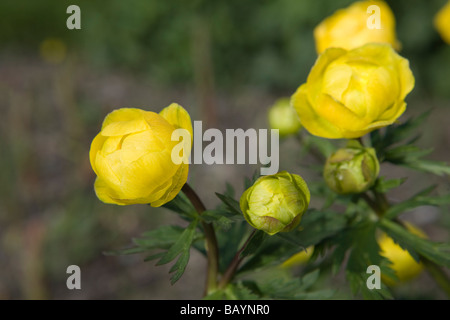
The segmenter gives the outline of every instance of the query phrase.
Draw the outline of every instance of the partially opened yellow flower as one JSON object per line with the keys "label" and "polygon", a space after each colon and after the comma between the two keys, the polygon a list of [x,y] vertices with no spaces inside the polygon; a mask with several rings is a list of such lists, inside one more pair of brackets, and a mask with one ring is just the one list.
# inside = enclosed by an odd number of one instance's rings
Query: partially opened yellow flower
{"label": "partially opened yellow flower", "polygon": [[434,19],[434,25],[444,41],[450,44],[450,1],[448,1],[446,5],[437,13]]}
{"label": "partially opened yellow flower", "polygon": [[103,123],[101,131],[93,140],[90,151],[90,160],[92,168],[97,175],[95,183],[95,191],[99,199],[104,202],[121,205],[138,204],[150,204],[155,207],[163,205],[175,197],[187,180],[188,172],[188,163],[175,164],[172,160],[171,154],[174,146],[180,142],[172,140],[172,134],[174,130],[179,128],[186,129],[193,137],[190,117],[186,110],[177,104],[173,103],[159,114],[134,108],[124,108],[116,110],[107,115]]}
{"label": "partially opened yellow flower", "polygon": [[314,36],[316,44],[316,49],[319,54],[329,47],[338,47],[349,50],[359,47],[365,44],[373,42],[380,43],[387,43],[393,46],[394,49],[398,50],[400,45],[396,38],[395,25],[395,18],[389,6],[383,1],[362,1],[354,3],[347,8],[339,10],[321,22],[314,30]]}
{"label": "partially opened yellow flower", "polygon": [[377,44],[371,43],[350,51],[340,48],[329,48],[319,56],[308,77],[306,83],[300,86],[292,97],[292,103],[299,116],[301,123],[311,134],[326,138],[358,138],[373,130],[392,124],[406,109],[405,97],[414,88],[414,77],[410,69],[408,60],[398,55],[389,44]]}

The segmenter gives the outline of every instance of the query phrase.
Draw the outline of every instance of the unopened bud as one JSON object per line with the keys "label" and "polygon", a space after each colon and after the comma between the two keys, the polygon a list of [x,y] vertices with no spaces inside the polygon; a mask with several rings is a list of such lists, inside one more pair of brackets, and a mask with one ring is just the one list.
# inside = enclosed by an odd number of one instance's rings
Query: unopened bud
{"label": "unopened bud", "polygon": [[324,170],[324,178],[328,186],[334,191],[340,194],[362,193],[372,186],[379,174],[379,164],[374,148],[364,148],[360,146],[351,146],[344,148],[338,150],[327,159]]}

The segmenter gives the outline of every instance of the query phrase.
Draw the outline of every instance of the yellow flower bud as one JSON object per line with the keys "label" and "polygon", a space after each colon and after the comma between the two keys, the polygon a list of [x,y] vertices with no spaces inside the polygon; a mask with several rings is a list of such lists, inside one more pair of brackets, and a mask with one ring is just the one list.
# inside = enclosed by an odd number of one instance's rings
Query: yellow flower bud
{"label": "yellow flower bud", "polygon": [[447,3],[436,15],[433,22],[436,29],[438,31],[442,38],[446,43],[450,44],[450,1],[447,2]]}
{"label": "yellow flower bud", "polygon": [[368,43],[386,43],[392,45],[394,49],[398,50],[400,45],[396,38],[395,27],[395,18],[389,6],[383,1],[362,1],[354,3],[345,9],[340,9],[320,23],[314,30],[314,34],[316,45],[316,49],[319,54],[331,47],[336,47],[350,50],[359,47]]}
{"label": "yellow flower bud", "polygon": [[320,55],[310,72],[306,83],[300,86],[292,97],[292,103],[298,114],[302,125],[313,135],[331,139],[360,137],[376,129],[392,124],[406,109],[405,97],[414,88],[414,78],[409,66],[409,61],[396,53],[389,44],[368,44],[350,51],[338,48],[330,48]]}
{"label": "yellow flower bud", "polygon": [[290,104],[290,99],[286,98],[281,98],[276,101],[274,105],[270,108],[269,113],[269,124],[272,129],[279,129],[279,135],[283,137],[292,134],[294,134],[300,130],[301,126],[297,113],[294,109]]}
{"label": "yellow flower bud", "polygon": [[187,180],[188,170],[188,164],[174,164],[171,157],[172,148],[180,142],[171,140],[172,133],[175,129],[180,128],[186,129],[193,137],[191,121],[188,113],[180,106],[175,103],[164,109],[161,114],[134,108],[124,108],[116,110],[107,115],[103,123],[101,131],[92,142],[90,152],[90,163],[97,176],[95,183],[95,191],[99,199],[104,202],[121,205],[138,204],[150,204],[155,207],[163,205],[175,197]]}
{"label": "yellow flower bud", "polygon": [[240,206],[245,218],[250,225],[257,229],[262,230],[271,235],[281,232],[287,232],[297,227],[301,220],[303,213],[307,210],[310,199],[310,192],[305,182],[300,176],[284,171],[276,174],[260,177],[253,185],[243,193],[240,199]]}
{"label": "yellow flower bud", "polygon": [[[381,276],[382,281],[388,285],[392,286],[412,279],[421,273],[424,267],[422,263],[418,263],[409,253],[409,252],[394,242],[394,240],[384,233],[378,238],[378,243],[381,249],[380,255],[391,261],[390,268],[394,270],[398,280],[395,280],[383,274]],[[410,224],[406,224],[407,229],[412,233],[422,238],[426,238],[426,236],[422,231]]]}
{"label": "yellow flower bud", "polygon": [[348,147],[347,148],[339,149],[327,159],[324,169],[324,178],[328,186],[334,191],[340,194],[360,193],[366,191],[375,181],[379,173],[379,164],[374,148]]}

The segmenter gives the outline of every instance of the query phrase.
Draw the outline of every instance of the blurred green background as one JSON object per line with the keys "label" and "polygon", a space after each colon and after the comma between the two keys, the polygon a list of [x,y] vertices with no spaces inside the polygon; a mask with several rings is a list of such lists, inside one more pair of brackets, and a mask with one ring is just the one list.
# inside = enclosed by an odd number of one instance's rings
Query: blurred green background
{"label": "blurred green background", "polygon": [[[348,0],[210,1],[203,0],[181,1],[130,0],[90,1],[23,1],[1,0],[0,8],[0,299],[134,299],[177,299],[201,297],[205,264],[204,258],[194,252],[184,277],[172,288],[169,283],[168,266],[158,267],[142,262],[142,256],[106,256],[102,252],[124,247],[143,232],[165,223],[184,224],[177,216],[166,210],[137,205],[122,207],[102,204],[93,192],[94,177],[88,158],[90,143],[99,130],[103,117],[112,110],[121,107],[138,107],[157,112],[172,102],[178,102],[190,112],[193,120],[205,120],[204,127],[231,128],[267,128],[266,112],[278,97],[290,96],[305,79],[316,58],[312,30],[323,18],[353,2]],[[432,159],[448,161],[450,140],[450,46],[443,42],[433,27],[432,20],[436,12],[445,4],[446,0],[387,0],[397,18],[397,35],[402,44],[401,54],[409,59],[416,78],[416,87],[408,97],[407,117],[434,107],[420,144],[435,147]],[[248,166],[198,166],[191,166],[189,179],[209,206],[218,204],[210,190],[223,191],[227,180],[241,193],[243,175],[251,176],[254,170]],[[448,240],[448,210],[442,214],[436,209],[426,208],[409,214],[409,218],[422,226],[433,240]],[[298,162],[299,146],[289,139],[280,147],[281,168],[292,168],[307,177],[311,158]],[[424,274],[418,282],[397,289],[400,298],[441,298]],[[408,176],[409,180],[394,197],[402,198],[421,187],[425,176],[385,166],[381,174],[393,176]],[[71,291],[66,288],[66,267],[73,264],[80,265],[82,273],[82,290]],[[76,3],[81,9],[81,30],[66,29],[67,7]],[[449,190],[448,178],[432,178]],[[339,288],[345,286],[339,278],[331,280]]]}

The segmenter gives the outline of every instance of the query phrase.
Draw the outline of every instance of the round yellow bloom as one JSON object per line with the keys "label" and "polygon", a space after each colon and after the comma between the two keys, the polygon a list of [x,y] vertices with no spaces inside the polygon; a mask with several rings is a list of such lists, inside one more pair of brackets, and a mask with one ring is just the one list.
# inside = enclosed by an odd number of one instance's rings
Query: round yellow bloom
{"label": "round yellow bloom", "polygon": [[[379,43],[387,43],[393,46],[397,51],[400,47],[399,43],[396,39],[395,26],[395,18],[389,6],[383,1],[363,1],[356,2],[347,8],[338,10],[332,15],[321,22],[314,30],[314,34],[316,45],[316,49],[319,54],[328,48],[333,47],[338,47],[349,50],[359,47],[365,44],[374,42]],[[377,26],[377,20],[379,20],[379,24]]]}
{"label": "round yellow bloom", "polygon": [[437,13],[434,19],[434,25],[444,41],[450,44],[450,1],[448,1],[446,5]]}
{"label": "round yellow bloom", "polygon": [[405,97],[414,88],[414,77],[409,67],[409,61],[396,53],[389,44],[368,44],[350,51],[339,48],[330,48],[320,55],[310,72],[306,83],[300,86],[292,97],[292,103],[298,114],[302,125],[312,134],[320,137],[336,139],[341,138],[358,138],[373,130],[392,124],[406,109]]}
{"label": "round yellow bloom", "polygon": [[[408,252],[395,243],[393,239],[383,233],[378,240],[378,243],[381,249],[380,254],[391,261],[390,268],[394,270],[398,280],[395,280],[385,275],[381,274],[382,281],[388,285],[392,286],[412,279],[421,273],[424,267],[422,263],[418,263]],[[407,229],[412,233],[422,238],[426,238],[426,235],[420,230],[410,224],[406,224]]]}
{"label": "round yellow bloom", "polygon": [[303,213],[307,210],[310,200],[310,192],[305,182],[300,176],[283,171],[273,175],[262,176],[248,189],[243,193],[240,199],[240,206],[245,218],[250,225],[257,229],[262,230],[271,235],[281,232],[287,232],[292,230],[299,225]]}
{"label": "round yellow bloom", "polygon": [[107,115],[103,123],[101,131],[93,140],[90,151],[90,160],[92,168],[97,175],[95,183],[95,191],[99,199],[104,202],[121,205],[138,204],[150,204],[155,207],[161,206],[174,198],[186,182],[188,173],[188,164],[181,163],[177,165],[172,161],[171,154],[173,147],[180,142],[171,140],[172,134],[175,129],[182,128],[187,130],[193,137],[190,116],[182,107],[174,103],[162,110],[160,114],[135,108],[124,108],[116,110]]}
{"label": "round yellow bloom", "polygon": [[290,98],[281,98],[276,101],[274,105],[270,108],[268,116],[271,129],[279,129],[279,135],[282,137],[294,134],[300,130],[301,126],[298,116],[296,112],[290,104]]}

